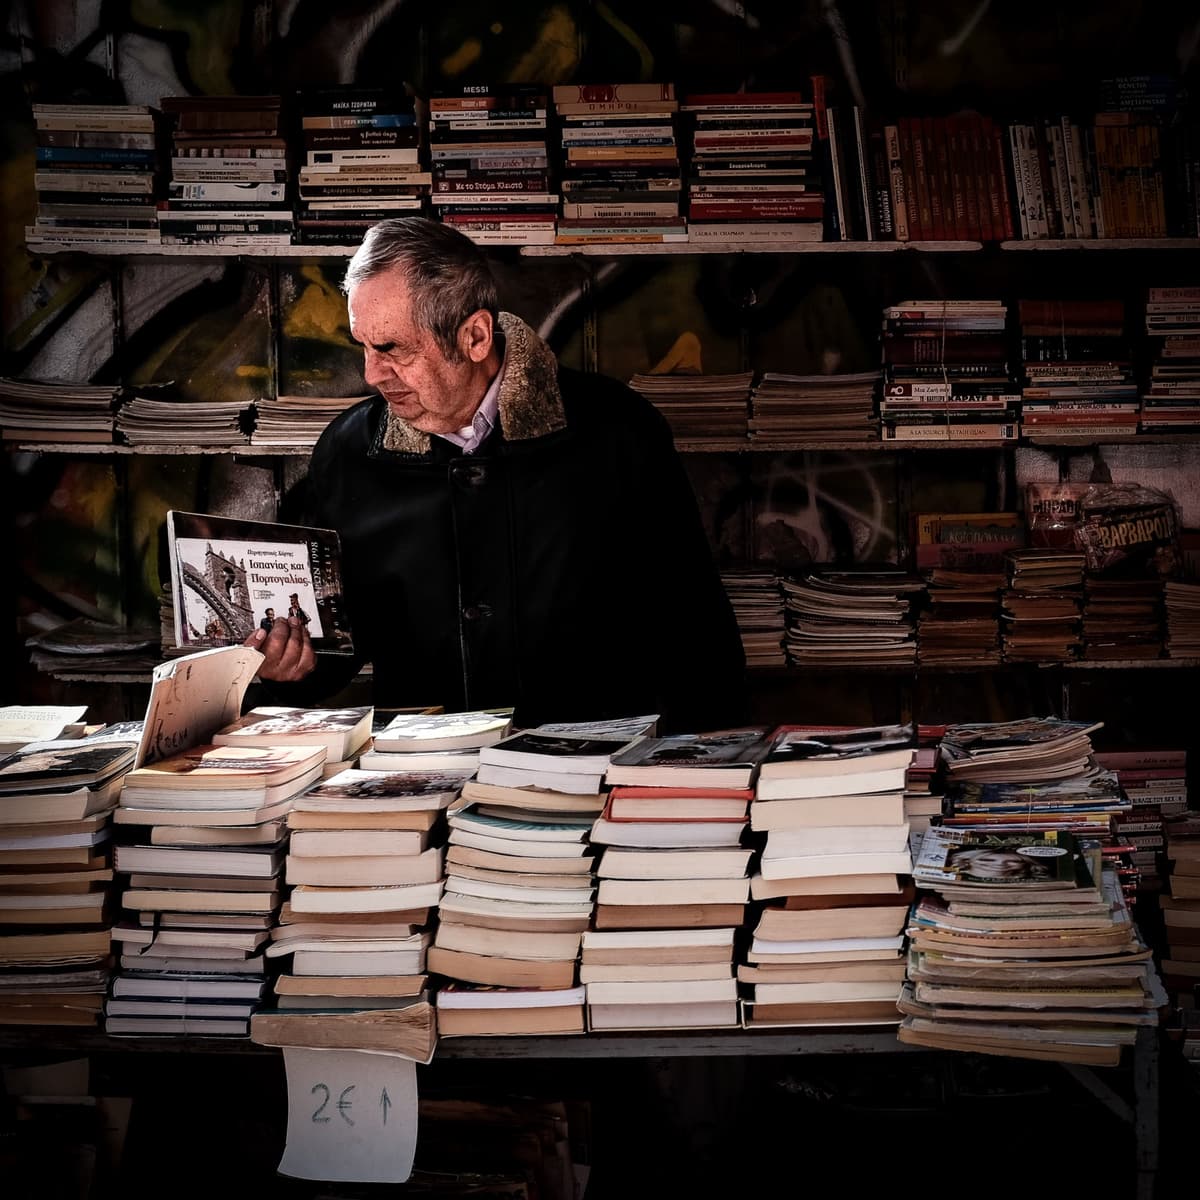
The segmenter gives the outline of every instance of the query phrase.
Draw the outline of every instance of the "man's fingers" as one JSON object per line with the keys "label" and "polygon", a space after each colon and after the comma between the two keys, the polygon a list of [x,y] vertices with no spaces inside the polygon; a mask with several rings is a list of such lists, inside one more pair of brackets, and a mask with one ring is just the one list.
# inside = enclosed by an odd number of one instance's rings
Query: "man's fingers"
{"label": "man's fingers", "polygon": [[294,682],[304,678],[315,668],[316,662],[309,635],[303,624],[295,618],[283,618],[276,618],[269,632],[258,630],[248,638],[246,644],[257,648],[264,654],[264,662],[259,666],[258,674],[262,678],[279,682]]}

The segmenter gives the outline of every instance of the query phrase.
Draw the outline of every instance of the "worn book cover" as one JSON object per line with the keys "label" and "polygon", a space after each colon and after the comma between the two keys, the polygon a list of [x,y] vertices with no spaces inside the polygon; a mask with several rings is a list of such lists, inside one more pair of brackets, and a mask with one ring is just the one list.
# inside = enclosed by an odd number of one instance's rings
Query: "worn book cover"
{"label": "worn book cover", "polygon": [[306,626],[317,652],[348,654],[354,649],[344,610],[340,541],[336,531],[173,511],[166,514],[176,643],[182,647],[210,647],[240,644],[258,627],[269,628],[273,620],[295,616]]}

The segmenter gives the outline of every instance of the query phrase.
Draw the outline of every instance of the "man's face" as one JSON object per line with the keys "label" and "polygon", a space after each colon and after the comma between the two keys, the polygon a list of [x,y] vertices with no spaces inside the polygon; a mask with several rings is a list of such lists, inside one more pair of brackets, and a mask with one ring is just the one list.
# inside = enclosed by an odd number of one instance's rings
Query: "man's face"
{"label": "man's face", "polygon": [[449,362],[431,333],[414,323],[409,288],[401,271],[393,268],[351,287],[348,298],[351,335],[365,347],[365,381],[382,395],[393,413],[420,431],[437,434],[454,432],[470,423],[481,399],[477,381],[478,366],[469,361]]}

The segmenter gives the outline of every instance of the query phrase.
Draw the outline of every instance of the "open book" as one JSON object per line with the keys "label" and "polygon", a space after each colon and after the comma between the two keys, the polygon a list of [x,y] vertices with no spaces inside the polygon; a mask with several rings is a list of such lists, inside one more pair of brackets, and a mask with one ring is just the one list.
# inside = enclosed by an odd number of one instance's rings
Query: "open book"
{"label": "open book", "polygon": [[176,645],[200,648],[241,644],[257,627],[269,628],[272,620],[296,615],[307,627],[316,652],[351,654],[353,646],[344,611],[340,542],[336,531],[173,511],[166,514]]}

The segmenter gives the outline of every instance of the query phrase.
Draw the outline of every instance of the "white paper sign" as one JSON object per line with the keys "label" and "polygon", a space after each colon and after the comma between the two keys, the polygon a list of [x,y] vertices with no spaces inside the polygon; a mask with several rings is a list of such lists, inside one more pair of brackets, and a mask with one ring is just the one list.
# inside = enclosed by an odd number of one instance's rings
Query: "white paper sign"
{"label": "white paper sign", "polygon": [[411,1174],[416,1145],[418,1100],[415,1062],[400,1055],[356,1050],[331,1050],[285,1047],[283,1052],[288,1084],[289,1112],[286,1145],[278,1170],[283,1174],[302,1179],[351,1182],[404,1182]]}

